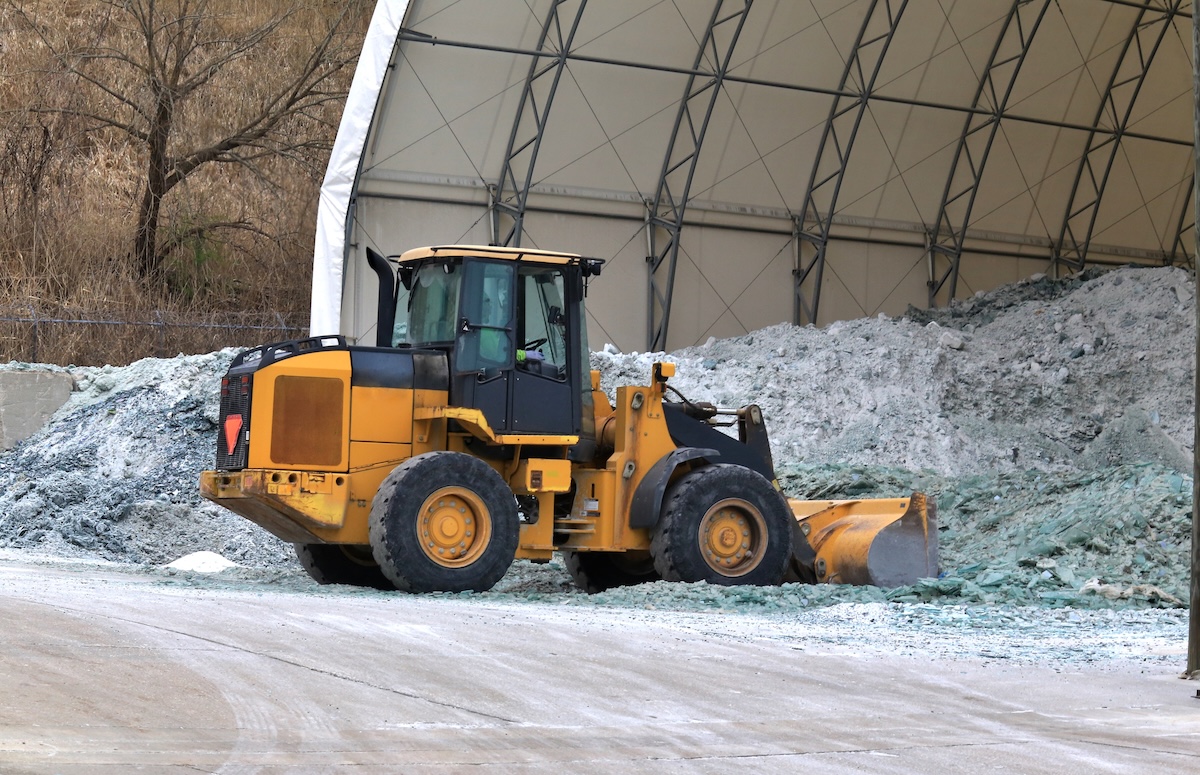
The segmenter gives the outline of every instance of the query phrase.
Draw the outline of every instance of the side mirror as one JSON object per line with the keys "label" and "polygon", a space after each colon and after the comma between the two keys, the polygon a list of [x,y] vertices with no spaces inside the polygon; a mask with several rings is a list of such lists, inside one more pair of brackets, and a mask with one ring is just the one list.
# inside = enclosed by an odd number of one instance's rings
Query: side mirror
{"label": "side mirror", "polygon": [[567,319],[558,306],[551,306],[548,311],[548,322],[553,325],[562,326],[566,325]]}
{"label": "side mirror", "polygon": [[415,268],[411,266],[400,266],[397,273],[401,283],[406,290],[411,291]]}

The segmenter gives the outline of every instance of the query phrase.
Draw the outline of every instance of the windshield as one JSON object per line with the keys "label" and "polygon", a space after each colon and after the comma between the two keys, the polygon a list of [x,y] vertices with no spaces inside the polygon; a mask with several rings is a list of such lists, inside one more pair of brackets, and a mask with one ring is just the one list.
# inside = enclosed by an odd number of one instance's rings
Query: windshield
{"label": "windshield", "polygon": [[418,345],[451,342],[455,339],[455,327],[458,317],[459,288],[462,274],[457,264],[450,262],[424,264],[414,275],[411,291],[399,294],[393,338],[393,346],[401,344]]}

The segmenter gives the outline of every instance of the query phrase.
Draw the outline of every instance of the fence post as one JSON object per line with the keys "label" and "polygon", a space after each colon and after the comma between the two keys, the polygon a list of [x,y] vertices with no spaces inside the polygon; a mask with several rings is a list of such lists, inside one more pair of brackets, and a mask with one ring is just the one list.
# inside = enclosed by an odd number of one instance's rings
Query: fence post
{"label": "fence post", "polygon": [[32,305],[29,305],[30,314],[32,322],[31,335],[31,354],[29,362],[34,363],[38,363],[38,351],[39,323],[36,311]]}
{"label": "fence post", "polygon": [[161,310],[155,310],[155,321],[157,329],[155,357],[165,358],[166,325]]}

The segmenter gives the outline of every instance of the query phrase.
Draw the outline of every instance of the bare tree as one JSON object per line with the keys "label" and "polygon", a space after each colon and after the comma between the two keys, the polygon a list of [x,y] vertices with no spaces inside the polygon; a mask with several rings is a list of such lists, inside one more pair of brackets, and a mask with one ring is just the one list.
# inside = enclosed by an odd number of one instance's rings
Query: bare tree
{"label": "bare tree", "polygon": [[164,199],[198,170],[213,165],[235,165],[265,176],[269,160],[285,157],[315,166],[329,146],[336,118],[361,41],[360,19],[367,0],[354,0],[337,6],[320,2],[262,2],[249,4],[224,0],[93,0],[79,13],[89,15],[75,36],[39,24],[34,2],[6,1],[42,38],[61,70],[75,78],[93,97],[80,106],[42,108],[89,120],[94,130],[123,134],[137,149],[142,168],[131,254],[136,271],[150,286],[164,286],[164,264],[172,249],[199,233],[216,229],[259,230],[244,218],[204,221],[160,238]]}

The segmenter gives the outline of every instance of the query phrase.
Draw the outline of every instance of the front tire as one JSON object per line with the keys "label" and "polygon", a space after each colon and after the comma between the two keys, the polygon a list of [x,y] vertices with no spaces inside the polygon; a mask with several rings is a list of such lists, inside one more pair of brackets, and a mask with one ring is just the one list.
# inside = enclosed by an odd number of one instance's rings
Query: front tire
{"label": "front tire", "polygon": [[369,518],[370,541],[374,557],[386,577],[400,590],[414,592],[435,592],[486,591],[505,575],[515,556],[519,535],[519,520],[514,495],[501,476],[483,461],[458,452],[433,452],[410,458],[391,472],[376,492]]}
{"label": "front tire", "polygon": [[362,546],[327,544],[294,544],[294,549],[301,566],[320,585],[340,584],[384,590],[391,590],[395,587],[385,576],[374,559],[370,549]]}
{"label": "front tire", "polygon": [[665,494],[662,515],[654,530],[651,549],[655,566],[664,580],[690,582],[704,581],[720,585],[776,585],[782,582],[791,554],[791,513],[784,499],[762,475],[745,467],[729,464],[718,464],[697,469],[681,477]]}

